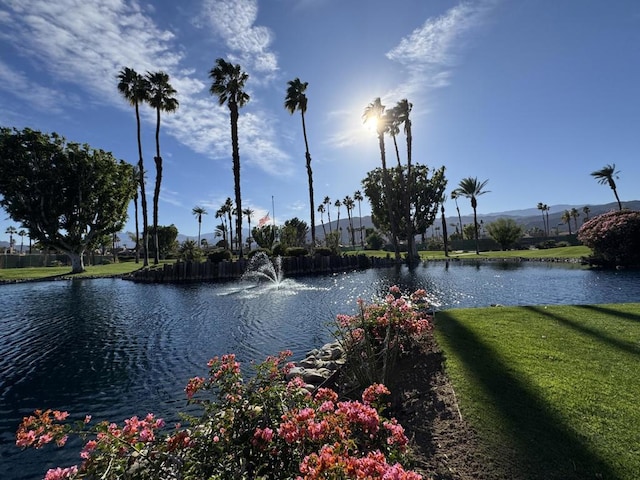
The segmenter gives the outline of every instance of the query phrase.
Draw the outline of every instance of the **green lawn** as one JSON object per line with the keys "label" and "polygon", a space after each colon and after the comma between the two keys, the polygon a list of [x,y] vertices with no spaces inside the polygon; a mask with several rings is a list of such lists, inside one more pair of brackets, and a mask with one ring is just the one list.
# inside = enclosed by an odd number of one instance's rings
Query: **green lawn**
{"label": "green lawn", "polygon": [[495,459],[519,467],[527,479],[610,479],[637,480],[640,476],[640,377],[640,303],[609,305],[512,307],[450,310],[437,313],[435,335],[444,353],[446,369],[457,393],[463,415],[476,429]]}
{"label": "green lawn", "polygon": [[92,266],[87,266],[85,272],[71,276],[71,269],[69,266],[51,267],[36,267],[22,268],[0,269],[0,281],[36,280],[53,279],[63,277],[71,277],[75,278],[90,277],[104,277],[115,276],[131,272],[142,267],[142,263],[137,264],[134,262],[122,262],[113,264]]}

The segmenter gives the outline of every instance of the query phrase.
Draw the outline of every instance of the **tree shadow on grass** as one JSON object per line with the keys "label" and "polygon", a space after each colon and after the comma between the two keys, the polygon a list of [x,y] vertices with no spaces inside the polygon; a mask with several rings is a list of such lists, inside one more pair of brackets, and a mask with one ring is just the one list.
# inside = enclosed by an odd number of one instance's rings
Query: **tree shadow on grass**
{"label": "tree shadow on grass", "polygon": [[[598,341],[605,343],[615,348],[631,354],[640,355],[640,349],[631,341],[627,342],[606,334],[599,330],[590,328],[578,322],[556,314],[543,307],[529,306],[523,308],[544,316],[548,317],[565,325],[581,333],[592,337]],[[617,311],[608,310],[602,313],[619,316]],[[576,308],[591,308],[588,306],[579,306]]]}
{"label": "tree shadow on grass", "polygon": [[597,452],[590,450],[572,429],[570,425],[563,424],[561,418],[550,409],[548,404],[525,382],[511,373],[511,368],[476,334],[462,323],[443,312],[438,320],[438,327],[449,339],[450,354],[457,356],[472,377],[471,381],[476,382],[493,404],[507,429],[508,438],[513,441],[513,445],[503,445],[504,440],[487,439],[497,455],[508,455],[516,458],[503,458],[507,462],[517,462],[523,474],[522,478],[546,480],[582,480],[592,478],[614,479],[616,476],[609,465],[599,458]]}
{"label": "tree shadow on grass", "polygon": [[581,305],[576,307],[595,311],[602,314],[611,315],[621,319],[628,320],[636,322],[640,322],[640,313],[622,312],[617,309],[608,308],[608,307],[600,305]]}

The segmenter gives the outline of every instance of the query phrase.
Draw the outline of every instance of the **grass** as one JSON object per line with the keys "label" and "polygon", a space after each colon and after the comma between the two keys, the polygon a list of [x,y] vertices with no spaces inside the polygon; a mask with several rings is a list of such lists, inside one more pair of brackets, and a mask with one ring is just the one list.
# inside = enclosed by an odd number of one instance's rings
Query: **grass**
{"label": "grass", "polygon": [[637,368],[640,358],[640,303],[608,305],[509,307],[452,310],[437,313],[435,335],[445,355],[446,370],[458,395],[463,416],[473,425],[499,464],[515,467],[529,479],[581,479],[594,478],[632,480],[640,479],[640,379]]}
{"label": "grass", "polygon": [[9,269],[0,269],[0,281],[45,280],[59,278],[107,277],[116,276],[132,272],[138,269],[142,268],[142,263],[128,262],[122,262],[106,265],[86,266],[86,271],[82,273],[71,275],[71,269],[69,266],[13,268]]}

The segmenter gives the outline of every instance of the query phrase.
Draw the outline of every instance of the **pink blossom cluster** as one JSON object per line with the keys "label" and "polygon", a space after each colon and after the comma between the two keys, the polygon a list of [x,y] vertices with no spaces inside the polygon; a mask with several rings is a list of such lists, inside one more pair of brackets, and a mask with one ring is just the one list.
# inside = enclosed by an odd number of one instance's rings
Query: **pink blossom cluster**
{"label": "pink blossom cluster", "polygon": [[582,243],[591,248],[596,256],[602,258],[607,262],[614,262],[620,264],[633,264],[640,261],[640,211],[622,210],[620,211],[612,211],[592,218],[584,223],[578,232],[578,238]]}

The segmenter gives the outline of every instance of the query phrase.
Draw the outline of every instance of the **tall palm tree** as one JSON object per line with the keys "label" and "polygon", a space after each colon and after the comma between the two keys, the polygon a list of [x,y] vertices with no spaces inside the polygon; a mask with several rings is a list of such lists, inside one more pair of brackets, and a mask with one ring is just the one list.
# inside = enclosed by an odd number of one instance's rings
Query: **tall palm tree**
{"label": "tall palm tree", "polygon": [[325,239],[326,241],[326,230],[325,225],[323,219],[323,215],[325,211],[324,203],[323,203],[318,206],[317,210],[321,215],[321,222]]}
{"label": "tall palm tree", "polygon": [[569,210],[565,210],[562,214],[561,216],[561,220],[568,225],[569,235],[573,234],[572,233],[571,226],[571,213]]}
{"label": "tall palm tree", "polygon": [[202,216],[207,214],[208,213],[204,207],[199,206],[195,206],[192,210],[192,214],[197,218],[198,222],[198,241],[197,245],[200,246],[201,244],[201,232]]}
{"label": "tall palm tree", "polygon": [[315,224],[315,210],[313,188],[313,178],[311,164],[311,159],[306,130],[305,115],[307,107],[307,98],[305,94],[308,82],[302,82],[299,78],[289,81],[284,105],[291,115],[298,109],[301,114],[303,135],[305,144],[305,150],[306,166],[308,177],[309,190],[310,210],[311,235],[312,245],[314,248],[316,243]]}
{"label": "tall palm tree", "polygon": [[249,233],[248,240],[249,245],[249,249],[251,249],[251,221],[252,217],[255,212],[254,210],[250,208],[245,208],[247,209],[243,209],[242,213],[247,217]]}
{"label": "tall palm tree", "polygon": [[351,246],[355,248],[355,236],[353,227],[352,212],[355,206],[354,200],[348,195],[343,199],[342,203],[345,207],[347,211],[349,226]]}
{"label": "tall palm tree", "polygon": [[12,226],[9,226],[5,231],[5,233],[9,234],[10,241],[9,242],[9,253],[13,253],[13,245],[14,241],[13,239],[13,235],[17,234],[18,231],[17,231],[16,227]]}
{"label": "tall palm tree", "polygon": [[544,204],[544,209],[546,216],[547,234],[548,237],[551,233],[549,219],[549,215],[550,207],[546,204]]}
{"label": "tall palm tree", "polygon": [[618,175],[620,172],[615,170],[615,164],[607,164],[606,166],[599,170],[592,172],[591,175],[597,179],[598,183],[603,184],[608,184],[611,189],[612,189],[619,207],[619,210],[622,210],[622,205],[617,192],[616,185],[614,178],[619,179]]}
{"label": "tall palm tree", "polygon": [[587,221],[589,219],[590,207],[588,206],[584,206],[582,209],[584,216],[583,223]]}
{"label": "tall palm tree", "polygon": [[23,250],[24,238],[27,234],[26,230],[22,229],[17,232],[17,233],[21,238],[20,252],[22,255]]}
{"label": "tall palm tree", "polygon": [[478,181],[477,177],[468,177],[463,179],[459,182],[459,186],[456,190],[458,195],[463,196],[470,199],[474,217],[474,229],[476,244],[476,254],[479,254],[479,237],[477,217],[477,197],[489,192],[483,189],[489,181],[485,180],[481,182]]}
{"label": "tall palm tree", "polygon": [[384,135],[387,128],[384,116],[385,106],[381,103],[381,99],[378,97],[365,108],[362,118],[365,122],[376,121],[376,131],[381,157],[383,185],[390,223],[392,242],[395,253],[395,259],[397,263],[401,262],[400,252],[398,247],[396,221],[393,214],[391,196],[391,186],[386,161],[386,156],[384,140]]}
{"label": "tall palm tree", "polygon": [[548,229],[545,218],[546,205],[541,202],[540,201],[537,205],[537,209],[542,211],[541,212],[541,213],[543,221],[543,229],[546,237]]}
{"label": "tall palm tree", "polygon": [[149,263],[148,218],[148,210],[146,197],[144,164],[143,160],[141,138],[141,125],[139,111],[140,104],[148,100],[149,92],[149,87],[148,80],[131,68],[125,67],[119,72],[118,77],[119,82],[117,88],[122,95],[135,109],[137,130],[138,158],[138,181],[140,192],[143,220],[143,236],[144,252],[143,265],[147,267]]}
{"label": "tall palm tree", "polygon": [[[226,244],[225,248],[230,248],[230,244],[227,241],[227,232],[228,230],[226,224],[226,208],[223,204],[216,212],[215,217],[217,218],[221,218],[222,220],[221,226],[225,227],[224,228],[218,231],[224,233],[223,240]],[[221,235],[216,235],[219,236]]]}
{"label": "tall palm tree", "polygon": [[410,113],[412,109],[412,105],[406,98],[399,101],[394,109],[397,122],[403,125],[406,139],[407,159],[407,175],[404,187],[404,195],[405,217],[407,232],[408,250],[410,253],[409,257],[411,261],[418,259],[414,233],[413,224],[411,217],[411,202],[413,186],[412,181],[412,124],[410,118]]}
{"label": "tall palm tree", "polygon": [[364,199],[362,194],[361,191],[357,190],[354,194],[354,200],[358,202],[359,216],[359,223],[360,239],[361,247],[364,248],[363,231],[362,220],[361,207],[361,203]]}
{"label": "tall palm tree", "polygon": [[459,192],[457,190],[453,190],[451,193],[451,197],[454,201],[456,205],[456,208],[458,216],[460,231],[461,238],[463,238],[463,227],[459,206],[457,200],[459,196]]}
{"label": "tall palm tree", "polygon": [[139,262],[139,249],[140,245],[139,224],[139,212],[138,205],[139,193],[138,195],[139,187],[139,180],[138,182],[139,174],[138,172],[139,168],[138,166],[133,166],[132,172],[134,184],[136,184],[136,188],[133,199],[134,201],[134,213],[135,231],[135,235],[132,239],[135,243],[134,249],[135,255],[135,263],[138,264]]}
{"label": "tall palm tree", "polygon": [[337,221],[336,230],[339,230],[340,216],[340,208],[342,205],[341,201],[338,198],[333,205],[337,208]]}
{"label": "tall palm tree", "polygon": [[571,208],[570,213],[571,216],[574,220],[574,222],[576,233],[578,229],[578,224],[577,220],[580,215],[580,214],[576,208]]}
{"label": "tall palm tree", "polygon": [[158,221],[158,206],[162,177],[162,158],[160,154],[160,143],[159,139],[161,119],[161,112],[173,112],[177,110],[179,103],[175,96],[177,92],[169,82],[169,75],[162,71],[157,72],[147,72],[146,77],[149,84],[149,93],[148,102],[150,106],[156,110],[156,128],[155,132],[156,154],[154,158],[156,169],[156,177],[153,200],[153,225],[155,252],[154,253],[154,264],[159,264]]}
{"label": "tall palm tree", "polygon": [[[249,75],[238,65],[233,65],[218,57],[215,67],[211,69],[209,75],[213,82],[210,88],[210,93],[218,97],[218,105],[227,105],[230,112],[231,135],[235,200],[237,211],[242,212],[240,178],[240,162],[238,128],[239,109],[248,103],[250,96],[243,90]],[[242,215],[237,215],[237,223],[236,228],[239,244],[242,244]],[[238,257],[243,259],[243,253],[241,248]]]}
{"label": "tall palm tree", "polygon": [[332,229],[330,217],[330,214],[331,200],[329,196],[325,196],[323,200],[323,204],[326,205],[326,210],[328,217],[328,222],[330,230],[330,233],[332,233]]}

